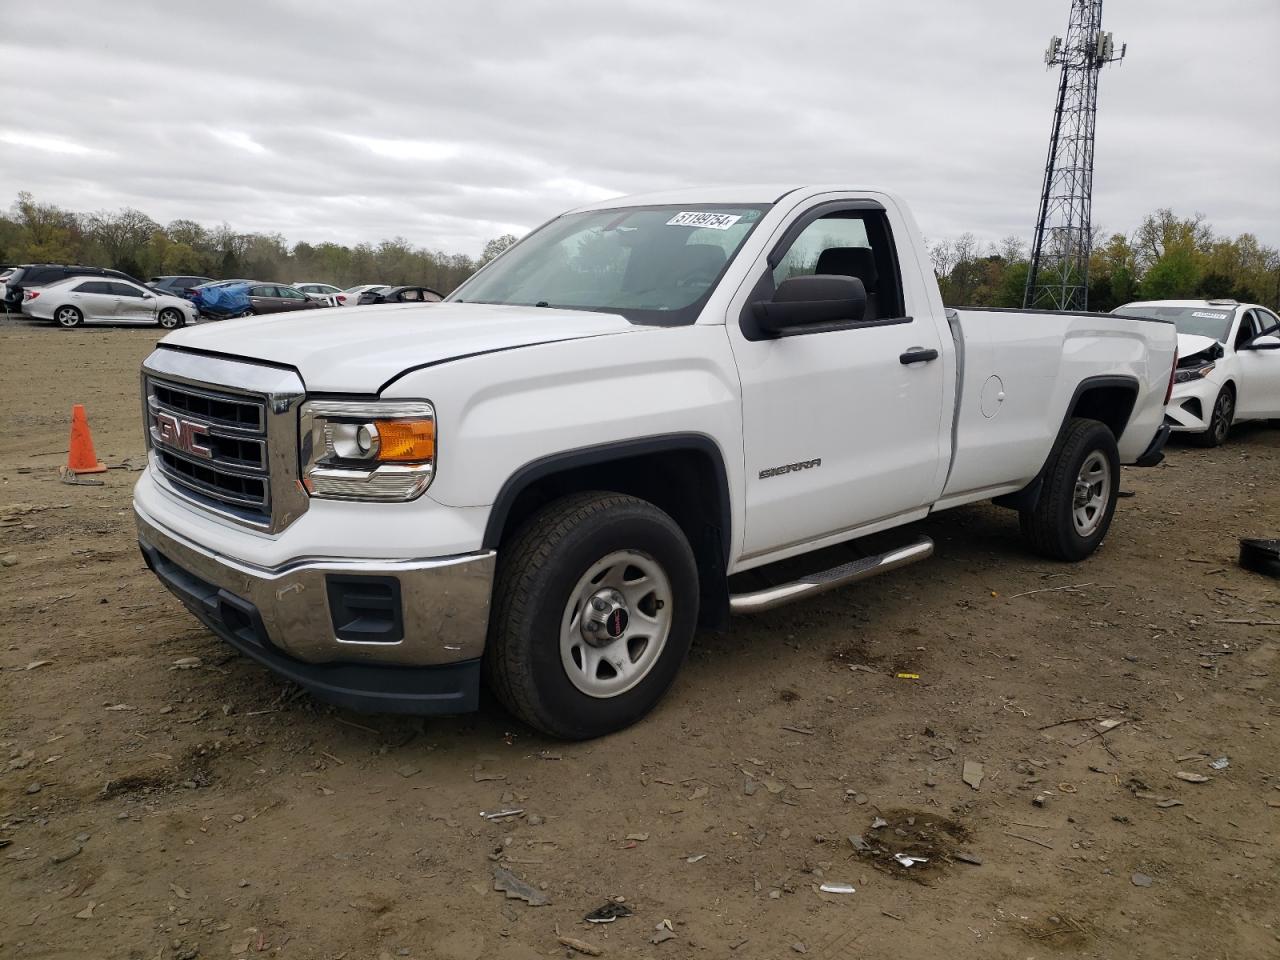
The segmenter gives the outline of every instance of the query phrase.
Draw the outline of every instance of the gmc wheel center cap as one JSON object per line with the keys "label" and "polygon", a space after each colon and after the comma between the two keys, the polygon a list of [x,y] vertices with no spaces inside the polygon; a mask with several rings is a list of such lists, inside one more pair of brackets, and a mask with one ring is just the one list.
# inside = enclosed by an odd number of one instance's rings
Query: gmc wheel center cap
{"label": "gmc wheel center cap", "polygon": [[597,646],[605,645],[622,637],[626,632],[629,625],[630,618],[625,599],[616,589],[608,588],[593,594],[586,604],[582,615],[581,630],[583,637],[591,644]]}

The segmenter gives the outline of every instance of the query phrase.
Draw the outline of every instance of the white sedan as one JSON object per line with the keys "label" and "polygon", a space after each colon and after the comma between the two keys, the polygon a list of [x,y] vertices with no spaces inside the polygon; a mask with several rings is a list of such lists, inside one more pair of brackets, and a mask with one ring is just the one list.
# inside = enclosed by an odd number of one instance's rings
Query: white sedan
{"label": "white sedan", "polygon": [[1166,409],[1166,423],[1176,432],[1186,432],[1204,446],[1217,446],[1226,440],[1233,423],[1248,420],[1280,418],[1280,318],[1273,311],[1256,304],[1241,304],[1233,300],[1162,300],[1130,303],[1115,309],[1113,313],[1170,320],[1178,330],[1179,355],[1171,397]]}
{"label": "white sedan", "polygon": [[325,283],[304,281],[292,283],[292,287],[310,298],[324,301],[333,306],[345,306],[347,298],[343,290],[334,285]]}
{"label": "white sedan", "polygon": [[37,289],[26,290],[21,312],[34,319],[51,320],[65,328],[75,328],[87,323],[138,324],[157,324],[164,329],[173,329],[196,320],[196,309],[192,303],[180,297],[157,293],[134,283],[111,278],[81,276],[69,278]]}

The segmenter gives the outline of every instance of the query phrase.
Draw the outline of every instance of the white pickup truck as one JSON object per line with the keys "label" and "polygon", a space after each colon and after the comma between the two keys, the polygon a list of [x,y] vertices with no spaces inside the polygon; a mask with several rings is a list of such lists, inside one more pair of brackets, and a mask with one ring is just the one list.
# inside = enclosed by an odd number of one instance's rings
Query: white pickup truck
{"label": "white pickup truck", "polygon": [[886,191],[837,187],[722,187],[604,201],[555,218],[485,267],[440,304],[385,306],[267,318],[187,329],[168,335],[143,365],[142,391],[150,460],[134,498],[141,549],[150,567],[210,629],[243,652],[329,701],[355,709],[431,714],[475,709],[482,674],[504,705],[530,725],[560,738],[591,738],[634,723],[664,695],[685,657],[695,630],[925,559],[933,543],[904,527],[934,511],[990,498],[1017,510],[1030,547],[1046,557],[1080,561],[1098,546],[1113,519],[1121,465],[1159,462],[1177,346],[1173,323],[1121,316],[943,308],[919,231],[903,201]]}

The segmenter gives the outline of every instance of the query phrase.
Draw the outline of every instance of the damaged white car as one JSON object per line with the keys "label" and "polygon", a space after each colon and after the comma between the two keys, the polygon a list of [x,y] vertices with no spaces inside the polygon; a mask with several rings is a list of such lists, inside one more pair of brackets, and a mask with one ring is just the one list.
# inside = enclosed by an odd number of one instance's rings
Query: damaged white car
{"label": "damaged white car", "polygon": [[1172,320],[1178,332],[1179,357],[1172,392],[1166,411],[1166,423],[1176,432],[1190,433],[1195,441],[1210,448],[1226,441],[1233,423],[1248,420],[1280,418],[1280,318],[1272,311],[1257,304],[1241,304],[1234,300],[1162,300],[1130,303],[1114,309],[1114,314]]}

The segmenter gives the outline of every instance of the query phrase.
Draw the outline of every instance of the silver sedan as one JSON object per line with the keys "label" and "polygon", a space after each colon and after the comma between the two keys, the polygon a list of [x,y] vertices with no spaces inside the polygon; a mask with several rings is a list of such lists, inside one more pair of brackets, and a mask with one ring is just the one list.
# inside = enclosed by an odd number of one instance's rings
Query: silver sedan
{"label": "silver sedan", "polygon": [[81,276],[66,279],[43,287],[26,290],[21,312],[34,319],[51,320],[65,328],[75,328],[87,323],[138,324],[157,324],[164,329],[173,329],[196,320],[197,313],[193,304],[183,298],[154,292],[134,283],[111,278]]}

